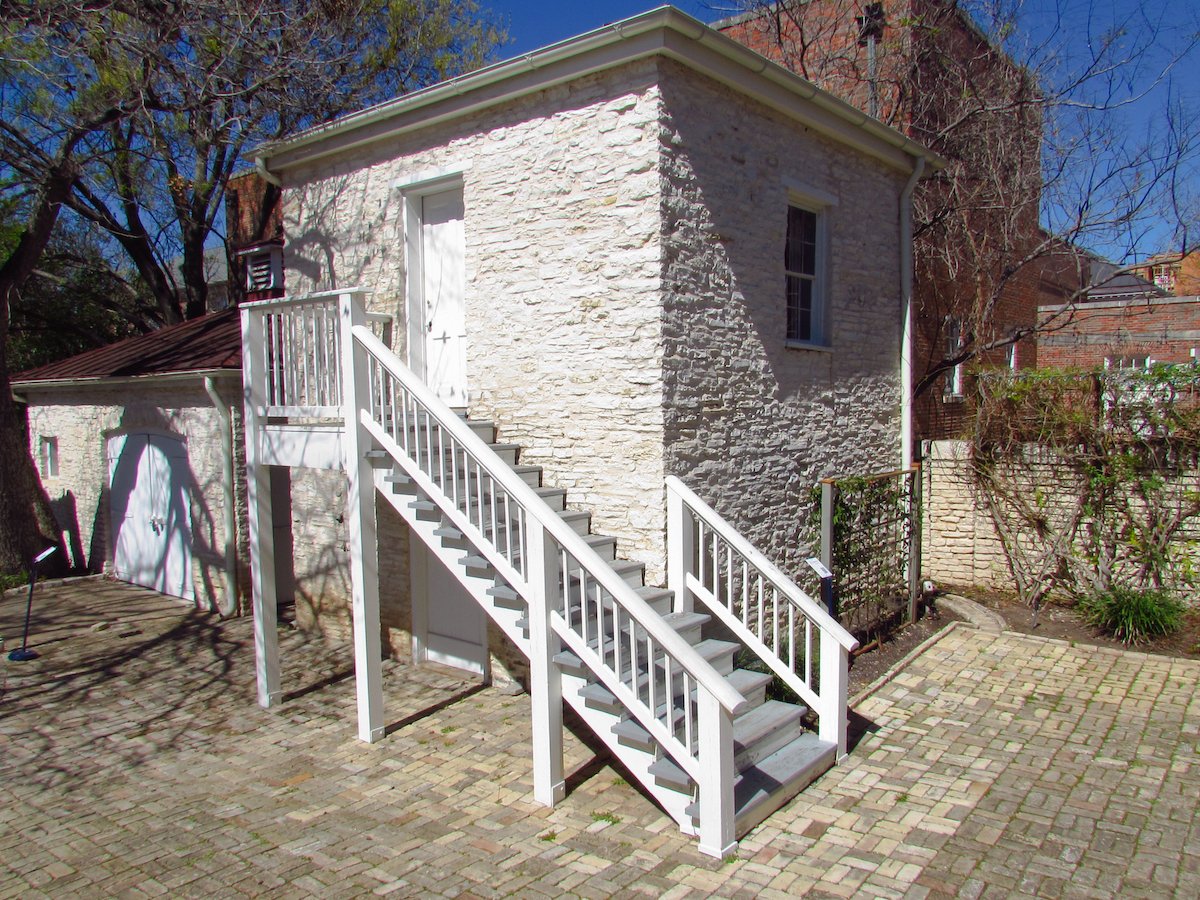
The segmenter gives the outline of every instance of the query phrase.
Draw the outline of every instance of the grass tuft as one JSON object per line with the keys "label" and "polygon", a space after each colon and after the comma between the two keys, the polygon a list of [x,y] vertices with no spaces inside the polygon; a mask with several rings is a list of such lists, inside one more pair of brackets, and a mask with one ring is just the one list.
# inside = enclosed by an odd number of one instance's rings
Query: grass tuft
{"label": "grass tuft", "polygon": [[1156,589],[1142,590],[1118,586],[1083,598],[1077,606],[1086,622],[1128,645],[1159,636],[1173,633],[1180,627],[1186,606],[1170,592]]}

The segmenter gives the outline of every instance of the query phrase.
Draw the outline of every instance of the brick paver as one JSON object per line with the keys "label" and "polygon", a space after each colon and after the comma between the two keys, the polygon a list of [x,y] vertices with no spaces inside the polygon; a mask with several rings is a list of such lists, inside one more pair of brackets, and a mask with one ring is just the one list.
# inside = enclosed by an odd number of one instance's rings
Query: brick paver
{"label": "brick paver", "polygon": [[[1200,663],[953,627],[856,709],[868,729],[848,760],[745,838],[735,861],[702,858],[674,825],[580,740],[568,737],[569,798],[552,811],[532,803],[527,700],[432,667],[385,666],[390,734],[375,746],[356,741],[350,653],[290,634],[283,637],[286,687],[295,693],[277,712],[255,706],[249,620],[223,622],[136,588],[89,580],[40,591],[33,639],[42,659],[5,665],[0,726],[0,896],[463,896],[881,896],[1198,896],[1200,886]],[[0,604],[0,627],[13,647],[24,598],[11,595]]]}

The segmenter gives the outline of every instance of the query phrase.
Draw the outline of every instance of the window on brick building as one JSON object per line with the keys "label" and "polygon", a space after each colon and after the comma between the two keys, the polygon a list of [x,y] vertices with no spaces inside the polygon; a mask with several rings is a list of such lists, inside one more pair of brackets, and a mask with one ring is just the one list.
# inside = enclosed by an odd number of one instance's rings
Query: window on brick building
{"label": "window on brick building", "polygon": [[41,477],[46,478],[58,477],[59,471],[58,440],[55,436],[39,436],[39,470]]}
{"label": "window on brick building", "polygon": [[1018,344],[1014,342],[1008,346],[1006,353],[1006,363],[1009,370],[1014,372],[1019,368],[1018,349]]}
{"label": "window on brick building", "polygon": [[785,255],[786,298],[786,338],[789,344],[828,346],[830,333],[822,270],[824,217],[819,211],[799,205],[788,204]]}
{"label": "window on brick building", "polygon": [[[943,393],[945,399],[952,400],[963,399],[963,366],[961,362],[947,369]],[[948,317],[946,321],[946,355],[948,360],[957,356],[962,351],[962,323],[958,318]]]}
{"label": "window on brick building", "polygon": [[1176,285],[1176,267],[1169,264],[1161,264],[1153,266],[1152,274],[1155,285],[1169,292],[1174,292]]}

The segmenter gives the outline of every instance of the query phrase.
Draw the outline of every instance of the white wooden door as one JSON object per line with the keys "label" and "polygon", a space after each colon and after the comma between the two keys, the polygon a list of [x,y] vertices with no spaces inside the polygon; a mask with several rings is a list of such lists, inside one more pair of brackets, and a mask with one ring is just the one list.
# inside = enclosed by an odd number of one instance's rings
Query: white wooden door
{"label": "white wooden door", "polygon": [[414,613],[414,635],[418,659],[441,663],[486,677],[488,673],[487,624],[485,613],[434,553],[415,539],[412,545],[412,578]]}
{"label": "white wooden door", "polygon": [[191,543],[190,514],[186,493],[189,469],[186,447],[181,440],[164,435],[131,433],[110,438],[108,448],[111,522],[113,530],[114,571],[118,578],[173,596],[195,599],[191,574]]}
{"label": "white wooden door", "polygon": [[424,379],[449,406],[466,408],[468,400],[466,373],[465,255],[463,194],[460,188],[425,195],[420,198],[421,266],[421,314],[425,324]]}

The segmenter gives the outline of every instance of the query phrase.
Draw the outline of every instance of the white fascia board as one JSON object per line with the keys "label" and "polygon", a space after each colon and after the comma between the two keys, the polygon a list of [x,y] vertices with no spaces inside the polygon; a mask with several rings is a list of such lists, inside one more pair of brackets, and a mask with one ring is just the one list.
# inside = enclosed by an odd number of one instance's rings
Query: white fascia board
{"label": "white fascia board", "polygon": [[66,388],[97,388],[128,385],[152,385],[156,383],[177,383],[183,381],[196,381],[202,385],[205,378],[240,380],[243,374],[240,369],[219,368],[193,371],[132,376],[110,377],[88,377],[53,379],[34,381],[13,381],[12,386],[13,392],[23,395],[33,392]]}
{"label": "white fascia board", "polygon": [[256,150],[256,164],[273,174],[403,133],[459,118],[579,78],[645,58],[662,55],[725,84],[818,131],[904,171],[911,171],[913,157],[923,157],[931,169],[943,168],[946,161],[906,136],[814,86],[808,81],[672,7],[662,7],[512,60],[506,61],[396,99]]}

